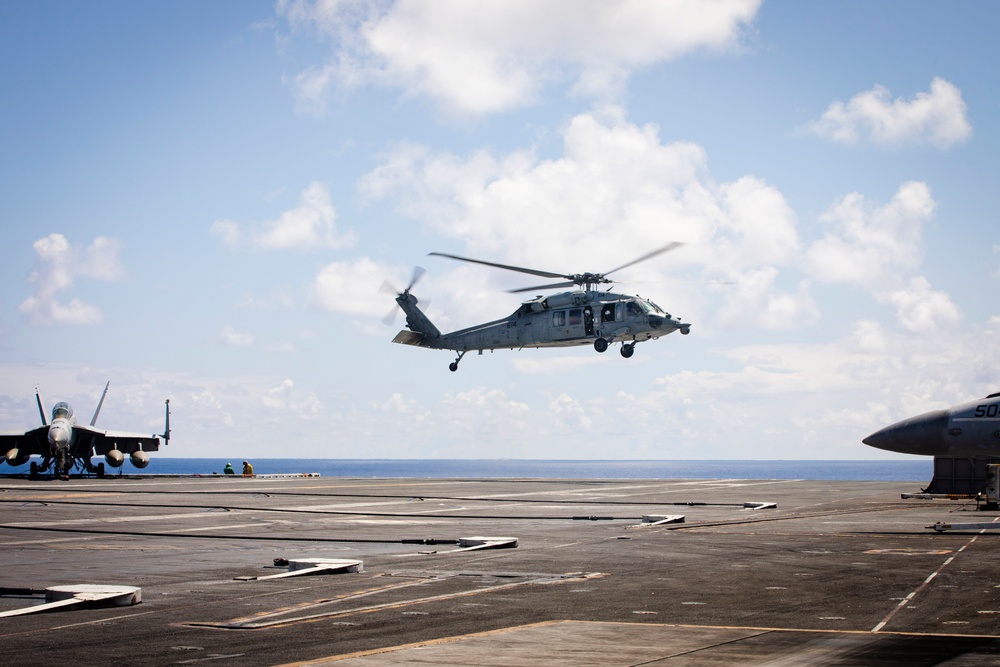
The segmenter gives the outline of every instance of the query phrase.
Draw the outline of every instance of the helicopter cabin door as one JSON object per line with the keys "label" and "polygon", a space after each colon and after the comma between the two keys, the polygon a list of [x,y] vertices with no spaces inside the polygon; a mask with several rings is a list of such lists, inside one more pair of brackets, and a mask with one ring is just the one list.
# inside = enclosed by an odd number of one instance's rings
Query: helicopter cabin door
{"label": "helicopter cabin door", "polygon": [[[576,338],[581,338],[587,335],[592,335],[594,326],[592,309],[588,307],[573,308],[556,310],[551,313],[551,331],[554,340],[568,340]],[[589,318],[584,310],[591,311]],[[591,330],[591,334],[586,333],[587,328]]]}

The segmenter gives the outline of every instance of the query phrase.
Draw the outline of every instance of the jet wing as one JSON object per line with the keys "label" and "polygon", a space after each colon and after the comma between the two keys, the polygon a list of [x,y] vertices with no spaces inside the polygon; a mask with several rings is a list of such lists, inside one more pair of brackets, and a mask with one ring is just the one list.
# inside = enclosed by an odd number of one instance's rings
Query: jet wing
{"label": "jet wing", "polygon": [[0,457],[13,448],[18,448],[21,454],[44,455],[48,454],[48,426],[44,426],[25,432],[10,432],[0,433]]}
{"label": "jet wing", "polygon": [[98,429],[90,426],[74,425],[74,439],[82,445],[92,447],[95,455],[105,455],[109,451],[116,449],[124,454],[129,454],[140,450],[145,452],[158,451],[160,440],[158,435]]}

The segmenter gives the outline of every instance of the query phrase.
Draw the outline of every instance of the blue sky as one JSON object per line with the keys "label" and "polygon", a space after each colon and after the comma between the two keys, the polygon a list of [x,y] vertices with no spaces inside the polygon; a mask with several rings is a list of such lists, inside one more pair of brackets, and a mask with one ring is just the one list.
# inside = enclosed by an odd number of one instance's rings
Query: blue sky
{"label": "blue sky", "polygon": [[[859,439],[894,420],[996,391],[1000,348],[998,182],[997,8],[993,3],[871,2],[457,2],[8,2],[0,5],[0,63],[4,83],[0,140],[0,429],[37,425],[33,389],[89,415],[107,379],[112,386],[99,423],[121,430],[160,430],[162,400],[172,400],[174,439],[162,456],[377,458],[777,459],[885,459]],[[691,334],[640,344],[631,360],[590,349],[501,351],[466,357],[457,373],[447,371],[453,354],[395,345],[382,319],[394,304],[379,288],[385,279],[404,286],[416,264],[428,269],[415,291],[440,329],[451,330],[508,315],[521,300],[505,290],[529,284],[527,277],[427,256],[433,250],[558,272],[605,271],[675,239],[683,248],[617,274],[622,293],[640,293],[694,324]]]}

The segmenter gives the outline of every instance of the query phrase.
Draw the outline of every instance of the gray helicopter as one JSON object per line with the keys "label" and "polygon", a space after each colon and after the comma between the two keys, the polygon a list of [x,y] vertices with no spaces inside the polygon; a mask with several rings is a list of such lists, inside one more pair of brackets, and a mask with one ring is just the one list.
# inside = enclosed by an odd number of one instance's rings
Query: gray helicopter
{"label": "gray helicopter", "polygon": [[405,314],[407,328],[397,333],[392,342],[420,347],[455,351],[459,355],[448,367],[454,372],[467,351],[476,350],[481,354],[485,350],[556,347],[592,345],[597,352],[604,353],[612,343],[621,343],[620,353],[625,358],[631,358],[638,342],[657,339],[675,331],[687,336],[692,325],[675,318],[653,302],[640,297],[597,290],[600,285],[614,283],[608,275],[677,248],[684,244],[672,242],[612,270],[601,273],[563,274],[507,265],[436,252],[431,255],[554,279],[562,278],[562,282],[511,290],[515,293],[572,287],[578,288],[549,296],[538,296],[522,303],[516,311],[507,317],[449,333],[442,334],[418,307],[418,300],[410,291],[426,270],[416,267],[409,285],[401,293],[385,282],[381,289],[396,294],[395,301]]}

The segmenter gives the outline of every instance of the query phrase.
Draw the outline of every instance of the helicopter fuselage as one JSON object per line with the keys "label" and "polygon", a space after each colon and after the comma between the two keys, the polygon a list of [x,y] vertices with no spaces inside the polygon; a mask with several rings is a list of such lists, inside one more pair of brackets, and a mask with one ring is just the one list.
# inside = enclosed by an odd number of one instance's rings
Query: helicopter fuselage
{"label": "helicopter fuselage", "polygon": [[527,301],[507,318],[443,335],[439,340],[440,348],[455,350],[482,350],[528,347],[563,347],[593,344],[599,337],[610,343],[625,341],[643,341],[660,337],[682,328],[682,324],[650,302],[640,298],[605,292],[573,291]]}
{"label": "helicopter fuselage", "polygon": [[525,302],[509,317],[440,335],[416,305],[417,299],[410,294],[400,295],[397,301],[407,315],[408,330],[400,331],[394,342],[436,349],[452,350],[460,353],[459,360],[465,352],[503,349],[562,347],[592,345],[600,352],[604,352],[611,343],[622,342],[622,356],[631,356],[635,343],[658,338],[679,330],[686,335],[691,325],[675,318],[652,302],[640,297],[607,292],[577,290],[533,299]]}
{"label": "helicopter fuselage", "polygon": [[[455,372],[463,356],[470,350],[483,350],[579,346],[592,344],[597,352],[604,353],[612,343],[620,342],[622,357],[631,357],[638,342],[655,339],[678,330],[688,335],[691,325],[675,318],[654,303],[640,297],[600,291],[598,285],[615,283],[608,275],[673,250],[684,244],[679,242],[670,242],[610,271],[567,274],[510,265],[435,252],[429,254],[562,281],[533,287],[520,288],[512,292],[527,292],[576,286],[575,290],[547,296],[539,296],[525,302],[508,317],[442,335],[417,305],[418,300],[410,291],[425,271],[417,266],[409,285],[394,299],[406,315],[407,330],[400,331],[392,342],[422,347],[457,351],[459,357],[448,367]],[[383,288],[393,289],[386,283]]]}

